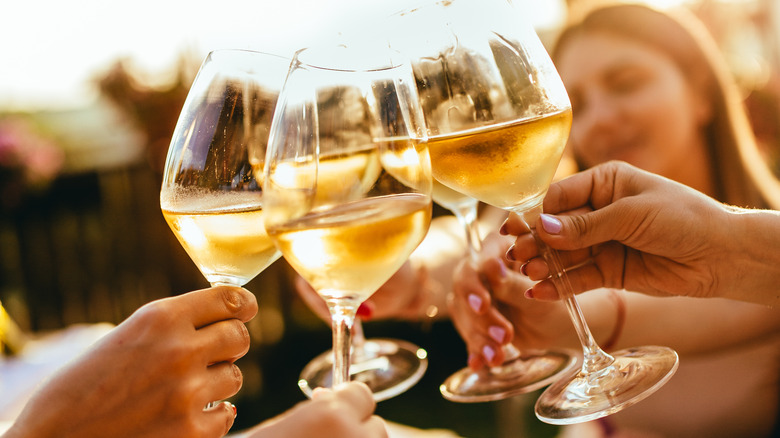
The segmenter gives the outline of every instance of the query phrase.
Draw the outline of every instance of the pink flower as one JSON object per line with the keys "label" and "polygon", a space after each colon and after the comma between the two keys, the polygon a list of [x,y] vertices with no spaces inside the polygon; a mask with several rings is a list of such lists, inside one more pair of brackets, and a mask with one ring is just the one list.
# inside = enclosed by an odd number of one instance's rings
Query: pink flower
{"label": "pink flower", "polygon": [[19,117],[0,119],[0,167],[15,170],[21,171],[27,184],[35,185],[44,184],[56,177],[64,162],[64,152],[58,145],[48,138],[36,131],[31,123]]}

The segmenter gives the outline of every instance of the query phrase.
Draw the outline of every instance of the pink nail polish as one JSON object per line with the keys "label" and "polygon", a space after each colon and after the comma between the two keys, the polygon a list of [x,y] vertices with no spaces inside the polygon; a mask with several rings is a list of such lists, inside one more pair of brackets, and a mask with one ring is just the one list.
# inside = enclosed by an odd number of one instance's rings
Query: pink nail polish
{"label": "pink nail polish", "polygon": [[485,345],[487,346],[484,346],[482,351],[485,358],[488,363],[492,362],[492,361],[495,356],[495,352],[492,347]]}
{"label": "pink nail polish", "polygon": [[470,294],[468,297],[468,302],[470,306],[475,312],[479,312],[481,308],[482,303],[482,299],[474,294]]}
{"label": "pink nail polish", "polygon": [[524,292],[524,296],[529,299],[533,299],[533,292],[531,287]]}
{"label": "pink nail polish", "polygon": [[542,227],[547,233],[552,234],[558,234],[562,229],[562,225],[561,221],[557,218],[553,216],[545,214],[541,214]]}
{"label": "pink nail polish", "polygon": [[488,332],[491,338],[500,344],[504,343],[504,338],[506,334],[506,332],[503,328],[496,326],[490,326],[488,330]]}

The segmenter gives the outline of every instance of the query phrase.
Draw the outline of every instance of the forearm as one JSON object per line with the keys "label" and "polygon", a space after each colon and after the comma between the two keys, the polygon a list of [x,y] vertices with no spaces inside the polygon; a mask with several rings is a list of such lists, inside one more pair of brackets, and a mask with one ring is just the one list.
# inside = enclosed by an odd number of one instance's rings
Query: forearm
{"label": "forearm", "polygon": [[724,233],[728,243],[716,256],[725,265],[720,269],[722,280],[717,283],[715,292],[717,296],[737,300],[746,301],[780,308],[780,212],[765,210],[752,210],[729,208],[728,228]]}
{"label": "forearm", "polygon": [[669,346],[682,354],[699,354],[726,349],[759,339],[780,329],[780,310],[756,304],[716,298],[707,299],[684,297],[651,297],[641,293],[625,293],[626,314],[625,324],[615,348],[626,348],[631,346],[652,344]]}

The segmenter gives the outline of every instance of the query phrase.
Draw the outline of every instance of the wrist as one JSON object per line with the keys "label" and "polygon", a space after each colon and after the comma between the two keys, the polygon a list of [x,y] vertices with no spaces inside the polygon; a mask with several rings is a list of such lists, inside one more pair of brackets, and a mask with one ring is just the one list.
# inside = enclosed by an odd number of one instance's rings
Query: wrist
{"label": "wrist", "polygon": [[724,248],[730,252],[724,259],[726,267],[717,271],[723,276],[718,283],[719,286],[715,292],[716,296],[736,300],[752,302],[776,307],[780,306],[780,244],[780,212],[765,210],[752,210],[729,207],[726,231],[730,239],[731,244]]}

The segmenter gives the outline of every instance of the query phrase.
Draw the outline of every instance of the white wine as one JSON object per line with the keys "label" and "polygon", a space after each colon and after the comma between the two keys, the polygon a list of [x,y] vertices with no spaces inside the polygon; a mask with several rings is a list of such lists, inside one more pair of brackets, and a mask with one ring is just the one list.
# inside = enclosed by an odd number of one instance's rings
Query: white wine
{"label": "white wine", "polygon": [[399,194],[356,201],[324,212],[312,213],[290,223],[268,227],[268,232],[293,268],[324,298],[348,298],[364,301],[397,271],[426,235],[431,219],[431,202],[428,196],[417,194]]}
{"label": "white wine", "polygon": [[449,136],[436,136],[429,138],[428,143],[434,177],[448,186],[495,207],[508,209],[532,200],[541,200],[554,176],[568,137],[571,123],[571,110],[567,110],[547,116],[462,132]]}
{"label": "white wine", "polygon": [[[226,282],[243,285],[247,283],[277,259],[280,255],[273,242],[267,234],[263,224],[263,212],[259,194],[246,193],[246,196],[221,196],[210,195],[200,200],[192,199],[185,208],[170,209],[164,207],[162,211],[166,221],[185,250],[210,283],[221,283]],[[228,201],[235,202],[237,197],[244,202],[222,208],[219,204],[228,205]],[[224,202],[214,201],[224,198]]]}

